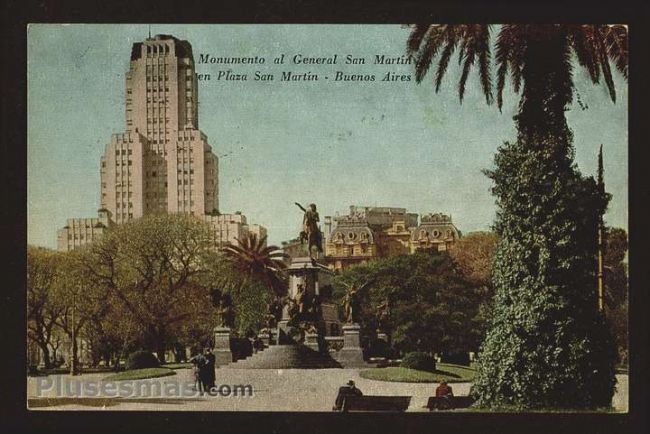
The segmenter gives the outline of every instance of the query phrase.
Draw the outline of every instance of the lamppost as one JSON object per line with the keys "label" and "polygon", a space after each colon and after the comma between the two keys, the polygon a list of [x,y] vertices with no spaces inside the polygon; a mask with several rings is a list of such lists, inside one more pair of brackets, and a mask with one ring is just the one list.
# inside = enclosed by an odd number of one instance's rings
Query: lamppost
{"label": "lamppost", "polygon": [[77,346],[76,344],[75,321],[76,299],[76,290],[73,294],[73,298],[71,320],[71,339],[72,337],[71,352],[70,375],[74,376],[78,374],[76,359]]}
{"label": "lamppost", "polygon": [[[598,217],[597,240],[597,291],[598,310],[604,313],[604,228],[603,213],[601,212]],[[605,197],[604,178],[602,144],[601,144],[598,156],[598,168],[597,181],[598,189],[602,199],[606,198]]]}

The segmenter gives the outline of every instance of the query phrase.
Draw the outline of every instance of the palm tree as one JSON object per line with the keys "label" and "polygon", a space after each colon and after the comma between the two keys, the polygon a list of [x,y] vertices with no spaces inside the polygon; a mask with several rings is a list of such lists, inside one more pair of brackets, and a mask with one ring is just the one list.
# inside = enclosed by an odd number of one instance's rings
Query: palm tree
{"label": "palm tree", "polygon": [[[570,144],[572,137],[566,124],[565,111],[572,101],[573,93],[572,66],[571,58],[574,53],[579,64],[587,70],[593,83],[597,84],[603,78],[613,102],[617,99],[610,60],[627,80],[628,66],[627,28],[622,25],[506,25],[501,26],[497,36],[495,53],[497,106],[501,110],[503,101],[502,96],[507,76],[510,75],[514,91],[518,93],[522,90],[518,113],[515,118],[520,139],[532,146],[545,146],[548,137],[567,137],[558,143],[559,153]],[[481,86],[488,105],[494,102],[491,68],[491,25],[415,25],[407,42],[408,51],[416,57],[416,82],[421,83],[439,53],[434,79],[436,92],[438,92],[450,61],[456,51],[462,70],[458,84],[459,98],[462,103],[470,70],[474,65],[478,65]]]}
{"label": "palm tree", "polygon": [[[572,55],[587,70],[593,84],[604,80],[612,100],[617,100],[610,62],[627,78],[627,27],[618,25],[502,25],[498,31],[495,53],[497,106],[501,109],[506,76],[510,75],[515,93],[521,93],[516,122],[518,137],[515,143],[505,142],[494,158],[495,169],[485,172],[494,182],[492,193],[496,196],[497,214],[495,229],[500,239],[492,272],[495,291],[488,328],[480,353],[478,369],[472,390],[480,406],[591,408],[610,405],[614,387],[614,347],[595,303],[595,291],[589,291],[595,281],[595,269],[597,216],[607,207],[608,197],[598,190],[595,180],[581,176],[573,161],[572,136],[564,115],[573,98]],[[416,57],[416,81],[421,82],[439,53],[434,80],[437,93],[450,61],[457,49],[461,72],[458,84],[459,97],[462,102],[469,73],[474,64],[478,65],[480,82],[488,105],[494,102],[491,68],[492,58],[489,25],[415,25],[408,40],[408,51]]]}
{"label": "palm tree", "polygon": [[275,245],[266,246],[266,236],[258,238],[256,234],[249,233],[242,239],[236,238],[237,245],[230,244],[223,249],[225,254],[233,260],[235,268],[245,276],[254,279],[260,280],[278,298],[286,294],[286,285],[282,277],[283,272],[287,266],[285,260],[289,256]]}
{"label": "palm tree", "polygon": [[[510,73],[514,90],[518,93],[523,83],[522,110],[526,101],[527,92],[545,79],[548,72],[552,71],[559,84],[558,93],[563,93],[565,105],[571,102],[571,53],[575,54],[580,65],[586,68],[595,84],[599,83],[602,74],[610,94],[611,99],[615,102],[616,96],[610,64],[610,60],[627,80],[628,72],[627,27],[622,25],[505,25],[500,28],[496,43],[497,86],[497,107],[502,108],[502,97],[506,76]],[[479,73],[482,89],[488,105],[493,102],[491,67],[491,26],[482,24],[464,25],[441,25],[415,24],[407,42],[408,53],[416,56],[416,82],[421,82],[429,70],[435,57],[440,53],[435,76],[435,86],[438,93],[450,60],[457,49],[459,62],[463,67],[458,85],[459,97],[462,102],[469,73],[474,64],[478,63]]]}

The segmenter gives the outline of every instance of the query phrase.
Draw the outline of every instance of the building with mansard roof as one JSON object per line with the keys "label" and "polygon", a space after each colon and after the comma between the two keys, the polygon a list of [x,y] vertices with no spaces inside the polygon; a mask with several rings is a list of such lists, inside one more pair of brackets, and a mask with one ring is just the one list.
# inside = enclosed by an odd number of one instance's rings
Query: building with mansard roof
{"label": "building with mansard roof", "polygon": [[428,250],[445,251],[459,238],[460,234],[449,216],[442,214],[425,214],[420,219],[417,213],[410,213],[404,208],[382,207],[367,207],[351,206],[349,214],[340,216],[325,216],[325,259],[331,268],[338,270],[357,264],[364,264],[373,259],[414,253],[420,250]]}

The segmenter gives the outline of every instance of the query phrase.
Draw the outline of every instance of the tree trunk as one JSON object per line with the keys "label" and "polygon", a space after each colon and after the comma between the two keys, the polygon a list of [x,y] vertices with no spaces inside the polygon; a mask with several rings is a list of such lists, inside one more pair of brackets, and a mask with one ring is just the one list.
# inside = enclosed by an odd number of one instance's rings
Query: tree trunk
{"label": "tree trunk", "polygon": [[161,339],[158,343],[157,341],[156,350],[156,354],[158,359],[161,364],[165,364],[165,347],[164,343]]}
{"label": "tree trunk", "polygon": [[514,118],[516,123],[520,142],[529,146],[538,146],[561,155],[566,154],[566,147],[572,144],[572,134],[566,122],[565,110],[572,100],[573,86],[572,82],[570,49],[565,29],[552,25],[546,26],[533,26],[526,49],[522,77],[522,95],[519,105],[519,112]]}
{"label": "tree trunk", "polygon": [[39,342],[36,343],[41,351],[41,354],[43,359],[43,363],[46,369],[49,369],[53,367],[52,360],[49,349],[47,343]]}
{"label": "tree trunk", "polygon": [[161,364],[164,364],[166,360],[165,361],[166,355],[165,356],[166,346],[166,337],[165,328],[161,326],[157,330],[154,336],[155,342],[155,351],[158,359]]}

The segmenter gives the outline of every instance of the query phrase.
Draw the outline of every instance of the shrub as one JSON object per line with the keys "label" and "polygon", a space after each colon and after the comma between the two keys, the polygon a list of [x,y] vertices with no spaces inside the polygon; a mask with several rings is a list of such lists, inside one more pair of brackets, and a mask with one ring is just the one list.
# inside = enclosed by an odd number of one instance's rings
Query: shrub
{"label": "shrub", "polygon": [[432,356],[426,353],[422,352],[411,352],[406,354],[403,358],[400,367],[408,368],[422,371],[433,372],[435,371],[436,364]]}
{"label": "shrub", "polygon": [[443,353],[440,358],[440,361],[443,363],[456,364],[458,365],[469,366],[470,364],[469,352],[456,352],[454,353]]}
{"label": "shrub", "polygon": [[241,360],[247,358],[253,354],[253,349],[252,344],[248,338],[244,337],[230,337],[230,347],[234,360]]}
{"label": "shrub", "polygon": [[369,340],[367,347],[365,349],[365,357],[375,357],[394,358],[395,352],[391,347],[385,340],[381,339],[374,338],[374,339]]}
{"label": "shrub", "polygon": [[159,367],[160,365],[158,360],[151,352],[145,351],[135,351],[129,355],[126,364],[126,369],[129,370],[151,368]]}

